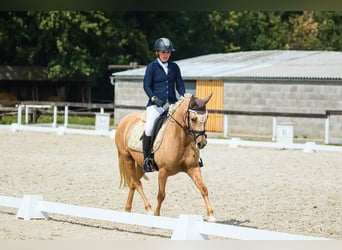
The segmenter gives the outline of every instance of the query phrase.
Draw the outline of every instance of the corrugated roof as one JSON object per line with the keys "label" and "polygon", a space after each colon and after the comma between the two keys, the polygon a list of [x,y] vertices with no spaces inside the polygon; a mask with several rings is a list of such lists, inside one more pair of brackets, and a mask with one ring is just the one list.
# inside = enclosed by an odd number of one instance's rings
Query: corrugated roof
{"label": "corrugated roof", "polygon": [[[269,50],[267,51],[254,51],[226,53],[211,54],[175,61],[180,67],[184,79],[199,79],[203,78],[224,79],[244,78],[251,79],[255,78],[280,79],[314,79],[337,80],[342,80],[342,52],[322,51],[300,51],[278,50]],[[113,73],[114,78],[143,78],[145,71],[145,67],[143,68]]]}

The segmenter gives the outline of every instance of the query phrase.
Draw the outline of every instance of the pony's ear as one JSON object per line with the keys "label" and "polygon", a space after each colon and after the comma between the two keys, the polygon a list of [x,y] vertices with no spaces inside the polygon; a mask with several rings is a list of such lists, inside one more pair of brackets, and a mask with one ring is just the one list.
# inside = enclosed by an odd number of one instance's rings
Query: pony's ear
{"label": "pony's ear", "polygon": [[204,111],[206,107],[207,102],[209,101],[212,95],[212,92],[210,95],[203,99],[201,99],[197,97],[194,98],[195,105],[194,103],[193,106],[189,106],[192,107],[193,109],[200,110]]}
{"label": "pony's ear", "polygon": [[189,108],[193,108],[197,105],[195,100],[195,96],[193,95],[191,95],[189,104]]}
{"label": "pony's ear", "polygon": [[203,99],[204,105],[206,105],[211,98],[213,94],[214,93],[210,93],[207,97]]}

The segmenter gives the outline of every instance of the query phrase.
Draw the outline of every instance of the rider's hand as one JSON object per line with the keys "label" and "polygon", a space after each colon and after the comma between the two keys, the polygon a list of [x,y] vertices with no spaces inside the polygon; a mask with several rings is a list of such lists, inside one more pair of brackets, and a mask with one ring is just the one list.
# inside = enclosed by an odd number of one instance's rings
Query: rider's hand
{"label": "rider's hand", "polygon": [[155,96],[154,95],[151,99],[153,103],[159,107],[161,107],[165,104],[164,103],[162,100]]}

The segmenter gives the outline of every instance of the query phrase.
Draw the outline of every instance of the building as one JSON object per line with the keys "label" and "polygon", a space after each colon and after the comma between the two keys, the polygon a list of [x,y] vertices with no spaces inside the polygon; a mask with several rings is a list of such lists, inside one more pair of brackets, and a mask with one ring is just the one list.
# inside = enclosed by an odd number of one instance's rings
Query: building
{"label": "building", "polygon": [[[206,108],[210,109],[257,112],[278,112],[316,114],[325,114],[327,110],[342,110],[342,52],[314,51],[299,51],[271,50],[269,51],[256,51],[212,54],[176,61],[180,67],[188,91],[200,97],[204,97],[212,91],[214,95]],[[145,68],[140,68],[111,74],[111,79],[115,84],[115,105],[145,106],[147,100],[142,85]],[[271,116],[229,115],[229,135],[237,135],[271,137],[273,125]],[[295,138],[323,140],[325,131],[325,119],[319,118],[308,118],[278,117],[277,121],[287,121],[293,124]],[[329,131],[331,139],[342,140],[342,115],[335,115],[330,118]],[[223,114],[210,114],[207,126],[208,131],[223,132]],[[117,108],[115,112],[116,124],[125,115],[133,110]]]}
{"label": "building", "polygon": [[58,101],[81,102],[90,102],[91,98],[91,84],[86,78],[77,78],[58,80],[49,80],[46,68],[39,66],[0,66],[0,96],[3,100],[7,97],[9,99],[15,99],[19,101]]}

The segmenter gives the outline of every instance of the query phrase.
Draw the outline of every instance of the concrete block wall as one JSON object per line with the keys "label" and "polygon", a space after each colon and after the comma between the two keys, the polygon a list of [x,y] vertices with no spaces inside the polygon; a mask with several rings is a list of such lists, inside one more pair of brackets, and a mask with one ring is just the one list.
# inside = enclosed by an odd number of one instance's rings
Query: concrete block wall
{"label": "concrete block wall", "polygon": [[[142,80],[129,80],[116,80],[115,85],[115,105],[141,106],[145,106],[147,102],[147,97],[143,89],[143,85]],[[137,110],[129,109],[115,109],[114,116],[114,125],[116,126],[121,119],[126,115]]]}
{"label": "concrete block wall", "polygon": [[[273,112],[310,113],[320,113],[324,114],[326,110],[342,110],[342,83],[338,84],[333,84],[325,82],[307,82],[303,83],[293,82],[274,82],[265,83],[245,82],[225,82],[224,89],[224,110],[231,110]],[[228,133],[235,134],[243,133],[267,136],[272,136],[272,117],[241,116],[229,116],[229,129]],[[324,139],[324,133],[325,119],[311,118],[301,118],[279,117],[277,121],[289,121],[293,123],[294,127],[294,137],[302,138]],[[330,122],[330,136],[342,138],[342,131],[341,126],[342,120],[342,116],[333,116]]]}
{"label": "concrete block wall", "polygon": [[[333,84],[326,82],[283,82],[272,81],[268,82],[224,82],[224,110],[253,111],[281,112],[302,113],[325,113],[325,110],[342,110],[342,82]],[[230,115],[228,135],[243,134],[254,136],[272,137],[272,117]],[[145,106],[147,101],[146,95],[143,90],[142,80],[126,79],[123,80],[117,79],[115,83],[115,105]],[[294,129],[294,137],[296,138],[324,140],[325,119],[311,118],[301,118],[279,117],[277,121],[289,121],[293,123]],[[342,116],[332,116],[330,120],[330,136],[334,138],[342,138]],[[137,110],[127,109],[115,109],[115,126],[125,115]]]}

